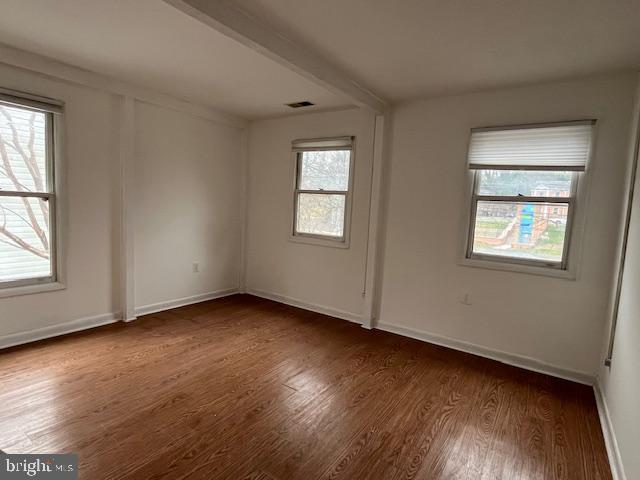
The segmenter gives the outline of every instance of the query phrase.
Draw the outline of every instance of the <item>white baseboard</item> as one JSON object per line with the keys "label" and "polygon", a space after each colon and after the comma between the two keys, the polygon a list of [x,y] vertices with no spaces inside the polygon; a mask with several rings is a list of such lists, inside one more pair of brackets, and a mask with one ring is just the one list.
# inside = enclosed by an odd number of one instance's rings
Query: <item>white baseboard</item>
{"label": "white baseboard", "polygon": [[116,322],[121,319],[121,313],[109,313],[90,317],[87,317],[59,324],[28,331],[11,334],[0,337],[0,349],[11,347],[57,336],[67,334]]}
{"label": "white baseboard", "polygon": [[136,308],[136,316],[140,316],[189,305],[228,296],[239,293],[238,288],[233,288],[223,289],[212,292],[161,302],[139,307]]}
{"label": "white baseboard", "polygon": [[626,475],[624,471],[622,460],[615,433],[611,420],[607,404],[598,378],[593,387],[602,430],[612,475],[613,480],[626,480]]}
{"label": "white baseboard", "polygon": [[[607,405],[599,381],[587,373],[567,369],[528,357],[509,353],[401,326],[380,322],[374,328],[487,358],[525,369],[593,386],[598,411],[612,474],[614,480],[626,480],[620,453]],[[0,349],[6,348],[75,332],[121,321],[121,313],[109,313],[75,320],[30,331],[11,334],[0,337]],[[247,288],[246,293],[263,298],[360,324],[362,320],[360,315],[298,300],[286,296]],[[136,315],[144,315],[232,295],[240,292],[236,287],[144,306],[136,309]]]}
{"label": "white baseboard", "polygon": [[326,315],[338,318],[352,322],[362,324],[362,319],[361,315],[316,304],[306,302],[282,295],[249,288],[248,288],[245,293],[259,297],[307,310]]}
{"label": "white baseboard", "polygon": [[[36,341],[92,328],[123,320],[120,312],[105,314],[83,318],[59,324],[28,331],[11,334],[0,337],[0,349],[7,348]],[[136,309],[136,315],[143,315],[223,297],[238,293],[237,287],[183,298],[140,307]]]}
{"label": "white baseboard", "polygon": [[[492,349],[478,345],[409,328],[381,322],[376,324],[374,328],[382,330],[461,351],[477,355],[521,368],[592,386],[595,380],[594,376],[588,373],[568,369],[541,361],[537,359]],[[343,311],[321,305],[313,304],[282,295],[249,288],[246,293],[263,298],[353,322],[359,324],[363,323],[361,315]]]}
{"label": "white baseboard", "polygon": [[564,379],[592,386],[595,380],[594,376],[587,373],[568,369],[547,363],[537,359],[501,351],[462,341],[450,338],[391,324],[380,322],[375,325],[375,328],[431,343],[498,361],[510,365]]}

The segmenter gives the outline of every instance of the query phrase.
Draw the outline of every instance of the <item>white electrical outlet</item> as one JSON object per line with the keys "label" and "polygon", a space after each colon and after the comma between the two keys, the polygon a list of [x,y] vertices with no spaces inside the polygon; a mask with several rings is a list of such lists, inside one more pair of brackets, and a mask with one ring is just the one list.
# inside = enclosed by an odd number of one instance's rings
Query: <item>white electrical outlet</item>
{"label": "white electrical outlet", "polygon": [[198,273],[199,271],[199,263],[195,262],[192,265],[192,269],[193,273]]}
{"label": "white electrical outlet", "polygon": [[470,294],[466,293],[460,297],[460,303],[464,305],[472,305],[471,296]]}

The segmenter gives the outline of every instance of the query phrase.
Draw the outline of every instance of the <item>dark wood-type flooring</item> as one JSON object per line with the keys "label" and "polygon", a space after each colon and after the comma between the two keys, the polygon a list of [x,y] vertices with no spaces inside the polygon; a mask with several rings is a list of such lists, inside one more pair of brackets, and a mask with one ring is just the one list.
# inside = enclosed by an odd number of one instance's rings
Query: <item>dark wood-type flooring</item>
{"label": "dark wood-type flooring", "polygon": [[116,324],[3,351],[0,356],[0,449],[10,453],[79,453],[81,479],[337,479],[611,479],[592,389],[583,386],[384,332],[366,330],[354,324],[253,297],[240,295],[141,317],[131,324]]}

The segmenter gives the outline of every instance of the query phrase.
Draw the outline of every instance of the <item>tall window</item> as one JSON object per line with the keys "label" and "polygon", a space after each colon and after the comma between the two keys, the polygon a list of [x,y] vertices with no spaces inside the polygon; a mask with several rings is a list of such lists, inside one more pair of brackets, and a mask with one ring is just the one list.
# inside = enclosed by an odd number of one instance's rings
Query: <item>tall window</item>
{"label": "tall window", "polygon": [[472,199],[469,234],[467,245],[467,258],[567,269],[571,227],[575,208],[578,181],[585,169],[589,157],[594,120],[543,125],[479,129],[472,130],[468,159],[473,181]]}
{"label": "tall window", "polygon": [[54,118],[60,115],[61,107],[26,98],[20,98],[0,92],[0,288],[14,287],[35,284],[57,281],[55,222],[56,196],[54,173]]}
{"label": "tall window", "polygon": [[349,219],[353,154],[353,137],[313,140],[300,140],[292,142],[296,165],[296,175],[294,199],[293,237],[306,237],[346,244]]}

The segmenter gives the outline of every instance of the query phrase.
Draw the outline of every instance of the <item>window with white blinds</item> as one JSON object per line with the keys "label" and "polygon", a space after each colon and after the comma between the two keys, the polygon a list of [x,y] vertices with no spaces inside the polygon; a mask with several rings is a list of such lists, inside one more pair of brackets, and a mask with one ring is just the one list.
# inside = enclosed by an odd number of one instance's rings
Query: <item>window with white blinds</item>
{"label": "window with white blinds", "polygon": [[591,150],[594,120],[539,125],[472,129],[467,162],[472,178],[472,200],[466,258],[567,269],[570,234],[579,178],[587,167]]}
{"label": "window with white blinds", "polygon": [[56,281],[56,194],[54,176],[54,147],[53,143],[54,119],[62,113],[60,105],[48,104],[28,98],[22,98],[0,93],[0,288],[14,287]]}

